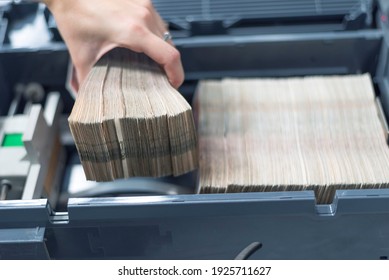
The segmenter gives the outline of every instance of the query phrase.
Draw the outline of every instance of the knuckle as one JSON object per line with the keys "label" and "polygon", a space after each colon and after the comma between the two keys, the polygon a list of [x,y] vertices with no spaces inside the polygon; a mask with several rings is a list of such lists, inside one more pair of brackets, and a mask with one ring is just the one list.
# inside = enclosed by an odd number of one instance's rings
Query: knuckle
{"label": "knuckle", "polygon": [[153,7],[152,2],[151,0],[141,0],[140,2],[142,6],[148,9],[151,9]]}
{"label": "knuckle", "polygon": [[168,59],[170,63],[176,63],[180,61],[181,57],[180,52],[176,49],[174,48],[170,53],[169,58],[170,59]]}
{"label": "knuckle", "polygon": [[139,36],[145,36],[147,32],[147,28],[143,24],[136,22],[131,21],[128,25],[129,30],[129,34],[130,34],[132,38],[134,35],[135,34]]}
{"label": "knuckle", "polygon": [[143,21],[147,22],[152,19],[152,14],[150,10],[146,8],[141,8],[139,12],[140,16],[140,17]]}

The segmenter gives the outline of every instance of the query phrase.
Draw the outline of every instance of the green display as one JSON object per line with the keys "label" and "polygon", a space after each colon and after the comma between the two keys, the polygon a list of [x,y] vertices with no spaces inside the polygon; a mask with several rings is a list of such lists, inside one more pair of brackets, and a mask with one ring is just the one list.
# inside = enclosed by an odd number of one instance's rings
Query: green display
{"label": "green display", "polygon": [[20,147],[24,145],[22,139],[23,134],[21,133],[15,133],[13,134],[5,134],[2,143],[1,147]]}

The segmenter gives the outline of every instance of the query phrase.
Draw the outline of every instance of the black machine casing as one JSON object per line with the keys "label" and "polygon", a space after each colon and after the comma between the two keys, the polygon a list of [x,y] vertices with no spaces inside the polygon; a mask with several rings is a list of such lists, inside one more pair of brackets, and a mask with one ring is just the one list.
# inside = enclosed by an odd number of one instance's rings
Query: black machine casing
{"label": "black machine casing", "polygon": [[[46,199],[0,201],[0,258],[7,259],[209,259],[232,259],[251,242],[260,242],[263,246],[250,257],[257,259],[387,259],[389,255],[389,190],[338,190],[331,205],[316,205],[314,192],[215,194],[142,195],[121,197],[98,197],[70,198],[61,209],[53,209]],[[204,1],[211,3],[209,7],[201,7],[203,1],[161,1],[153,1],[163,17],[170,22],[175,44],[181,53],[187,79],[179,91],[190,101],[199,79],[230,77],[268,77],[370,73],[387,120],[389,116],[389,26],[388,1],[310,1],[306,0],[286,1],[259,1],[250,8],[249,1]],[[11,4],[0,7],[0,115],[5,115],[13,97],[15,84],[41,83],[47,92],[60,90],[65,105],[64,116],[70,113],[73,101],[65,89],[69,57],[50,13],[36,4]],[[25,21],[43,14],[52,38],[45,46],[13,47],[10,35]],[[68,153],[75,153],[74,145],[68,143]]]}

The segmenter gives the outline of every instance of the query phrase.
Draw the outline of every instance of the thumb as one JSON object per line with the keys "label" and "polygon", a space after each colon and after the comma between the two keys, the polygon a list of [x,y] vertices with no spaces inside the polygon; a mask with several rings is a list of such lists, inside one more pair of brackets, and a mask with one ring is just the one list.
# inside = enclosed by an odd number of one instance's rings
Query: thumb
{"label": "thumb", "polygon": [[77,71],[75,67],[73,66],[70,82],[70,86],[71,86],[74,92],[78,92],[79,88],[79,81],[77,77]]}
{"label": "thumb", "polygon": [[113,44],[108,45],[100,47],[91,46],[77,48],[69,48],[70,55],[73,63],[74,69],[73,77],[71,82],[73,87],[77,92],[81,88],[87,77],[92,68],[103,55],[115,47]]}

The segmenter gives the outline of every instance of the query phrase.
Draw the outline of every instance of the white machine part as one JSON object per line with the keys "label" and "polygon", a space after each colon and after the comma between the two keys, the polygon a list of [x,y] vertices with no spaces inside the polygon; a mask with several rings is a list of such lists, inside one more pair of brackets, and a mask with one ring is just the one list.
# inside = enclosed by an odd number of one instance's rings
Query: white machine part
{"label": "white machine part", "polygon": [[[53,202],[58,195],[55,186],[57,167],[63,160],[64,154],[58,134],[58,119],[62,110],[62,106],[59,93],[50,93],[47,98],[44,110],[40,104],[33,104],[27,114],[2,117],[0,119],[0,161],[0,181],[3,191],[2,199],[35,199],[43,197],[49,197]],[[5,137],[18,134],[22,139],[22,143],[4,145]]]}

